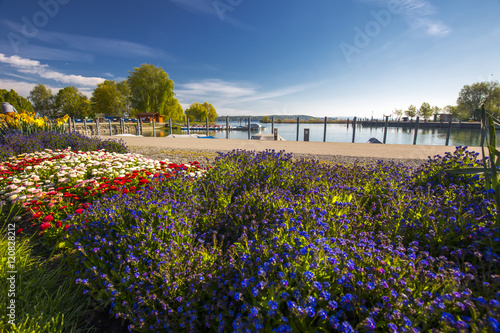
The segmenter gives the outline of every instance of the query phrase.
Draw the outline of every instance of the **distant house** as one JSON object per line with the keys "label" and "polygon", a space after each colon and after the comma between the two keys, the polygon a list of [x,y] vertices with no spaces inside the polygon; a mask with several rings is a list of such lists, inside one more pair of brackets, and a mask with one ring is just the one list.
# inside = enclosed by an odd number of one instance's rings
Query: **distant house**
{"label": "distant house", "polygon": [[453,116],[450,114],[435,114],[434,117],[434,121],[445,122],[453,121],[452,120]]}
{"label": "distant house", "polygon": [[138,113],[137,116],[137,118],[144,122],[150,122],[154,120],[156,122],[163,122],[163,116],[158,113]]}

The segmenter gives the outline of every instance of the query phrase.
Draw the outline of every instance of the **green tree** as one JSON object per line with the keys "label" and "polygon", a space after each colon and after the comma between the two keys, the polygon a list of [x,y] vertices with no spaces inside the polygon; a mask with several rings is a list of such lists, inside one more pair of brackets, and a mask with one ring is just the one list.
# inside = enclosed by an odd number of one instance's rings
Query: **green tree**
{"label": "green tree", "polygon": [[479,112],[480,109],[483,104],[487,105],[497,98],[496,96],[500,93],[498,89],[499,89],[499,85],[498,81],[492,81],[490,82],[481,82],[475,83],[471,85],[465,85],[461,90],[458,97],[457,102],[458,106],[467,111],[468,117],[478,121],[480,115]]}
{"label": "green tree", "polygon": [[123,116],[124,111],[125,107],[125,102],[124,97],[120,91],[116,82],[111,80],[107,80],[103,82],[98,84],[94,90],[90,101],[92,106],[92,110],[94,114],[101,113],[110,116]]}
{"label": "green tree", "polygon": [[401,118],[403,114],[403,110],[401,109],[395,109],[393,112],[394,115],[396,119],[399,119],[397,120],[401,119]]}
{"label": "green tree", "polygon": [[190,119],[190,121],[196,120],[194,121],[202,121],[206,119],[208,117],[209,121],[214,121],[217,116],[216,110],[215,109],[212,104],[206,102],[203,104],[197,102],[193,102],[190,106],[185,112],[186,116]]}
{"label": "green tree", "polygon": [[30,91],[28,98],[31,102],[33,106],[35,111],[39,116],[44,117],[51,118],[51,119],[55,118],[55,97],[50,89],[43,84],[39,83]]}
{"label": "green tree", "polygon": [[417,110],[416,106],[412,105],[411,104],[405,112],[404,110],[404,114],[411,119],[417,115]]}
{"label": "green tree", "polygon": [[160,67],[156,67],[150,64],[142,64],[141,66],[129,72],[128,82],[131,93],[131,106],[141,112],[156,113],[161,113],[164,108],[164,104],[167,103],[170,98],[174,97],[174,84],[165,71]]}
{"label": "green tree", "polygon": [[269,123],[270,121],[270,120],[269,116],[263,116],[260,120],[261,123]]}
{"label": "green tree", "polygon": [[165,102],[161,113],[164,117],[165,121],[166,121],[170,118],[173,120],[182,120],[184,115],[183,109],[179,102],[175,97],[171,97]]}
{"label": "green tree", "polygon": [[80,92],[77,88],[73,86],[69,86],[62,89],[57,93],[56,98],[56,107],[58,111],[58,116],[62,116],[67,114],[68,116],[78,118],[82,118],[90,115],[90,103],[87,97]]}
{"label": "green tree", "polygon": [[5,89],[0,89],[0,104],[3,102],[7,102],[11,104],[19,113],[23,110],[27,111],[32,112],[34,111],[31,102],[22,96],[19,95],[12,89],[9,91]]}
{"label": "green tree", "polygon": [[432,117],[433,113],[433,109],[431,107],[429,103],[425,102],[424,101],[418,111],[418,115],[427,120]]}
{"label": "green tree", "polygon": [[123,80],[118,83],[117,84],[117,88],[121,95],[122,99],[122,113],[121,111],[122,116],[131,116],[132,108],[131,94],[131,90],[127,80]]}
{"label": "green tree", "polygon": [[434,115],[439,115],[442,111],[442,109],[437,106],[434,106],[432,109]]}

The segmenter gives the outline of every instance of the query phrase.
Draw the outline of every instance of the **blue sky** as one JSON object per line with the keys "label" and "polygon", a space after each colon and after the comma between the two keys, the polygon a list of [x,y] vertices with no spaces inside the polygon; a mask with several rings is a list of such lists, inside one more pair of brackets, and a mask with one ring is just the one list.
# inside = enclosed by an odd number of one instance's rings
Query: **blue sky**
{"label": "blue sky", "polygon": [[146,2],[131,1],[23,0],[0,0],[0,89],[13,89],[25,97],[36,83],[43,83],[55,92],[66,86],[74,85],[89,96],[97,83],[107,79],[119,81],[126,78],[130,71],[144,63],[162,67],[174,82],[176,96],[184,107],[195,101],[213,103],[219,115],[307,114],[317,116],[383,117],[397,108],[405,109],[411,104],[419,106],[424,102],[441,107],[455,103],[461,88],[466,84],[482,81],[500,80],[500,0],[313,0],[150,0]]}

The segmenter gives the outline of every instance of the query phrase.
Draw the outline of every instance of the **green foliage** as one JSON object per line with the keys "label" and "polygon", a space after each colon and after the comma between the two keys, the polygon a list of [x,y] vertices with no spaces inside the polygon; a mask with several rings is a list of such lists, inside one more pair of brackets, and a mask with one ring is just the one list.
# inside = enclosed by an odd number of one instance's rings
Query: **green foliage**
{"label": "green foliage", "polygon": [[417,109],[414,105],[410,105],[406,111],[404,111],[404,114],[409,117],[412,118],[416,116],[417,114]]}
{"label": "green foliage", "polygon": [[82,118],[86,118],[89,114],[90,108],[90,104],[88,98],[79,91],[77,87],[72,86],[70,87],[66,87],[60,90],[59,91],[56,96],[56,107],[58,111],[58,115],[68,115],[69,117]]}
{"label": "green foliage", "polygon": [[158,68],[151,64],[142,64],[141,66],[129,72],[128,83],[131,93],[131,106],[141,112],[154,113],[161,113],[166,104],[174,95],[173,91],[174,87],[174,83],[169,77],[167,73],[160,67]]}
{"label": "green foliage", "polygon": [[8,91],[5,89],[0,89],[0,104],[3,102],[7,102],[11,104],[19,113],[23,110],[30,112],[33,112],[33,107],[31,103],[25,98],[21,96],[20,96],[13,90]]}
{"label": "green foliage", "polygon": [[210,122],[214,121],[217,116],[216,111],[212,104],[206,102],[202,104],[197,102],[193,102],[190,106],[185,112],[186,116],[189,117],[190,121],[204,121],[208,117]]}
{"label": "green foliage", "polygon": [[52,119],[56,119],[55,108],[55,97],[52,93],[51,89],[47,88],[44,84],[39,83],[32,89],[28,97],[28,98],[32,103],[36,113],[41,117],[46,117]]}
{"label": "green foliage", "polygon": [[[74,284],[74,270],[70,268],[71,260],[60,258],[45,259],[37,254],[36,248],[29,238],[22,239],[15,237],[9,238],[5,227],[0,233],[0,257],[2,261],[0,267],[0,304],[0,331],[7,332],[29,333],[34,332],[54,333],[65,332],[85,332],[85,321],[88,316],[91,299],[83,294],[83,287]],[[7,304],[10,304],[11,299],[15,299],[15,325],[9,325]],[[7,278],[15,276],[15,297],[9,297],[10,282]],[[8,258],[15,258],[15,269],[9,269],[7,262]],[[10,246],[15,249],[14,254],[8,252]],[[8,271],[17,271],[14,275]]]}
{"label": "green foliage", "polygon": [[173,97],[168,99],[165,103],[161,113],[166,121],[170,118],[173,120],[177,120],[178,121],[183,119],[183,111],[182,107],[179,102],[176,98]]}
{"label": "green foliage", "polygon": [[425,119],[430,119],[433,114],[433,110],[429,104],[430,103],[424,102],[421,106],[418,111],[418,115]]}
{"label": "green foliage", "polygon": [[466,111],[467,117],[475,120],[480,119],[480,109],[483,104],[487,106],[491,103],[497,104],[500,103],[500,87],[498,81],[492,81],[490,82],[478,82],[471,85],[465,85],[461,90],[457,102],[459,107]]}
{"label": "green foliage", "polygon": [[126,103],[126,96],[121,92],[125,90],[119,88],[119,85],[115,81],[111,80],[106,80],[105,82],[99,83],[93,92],[92,96],[90,100],[92,107],[92,113],[95,114],[101,113],[110,116],[122,116],[124,112]]}

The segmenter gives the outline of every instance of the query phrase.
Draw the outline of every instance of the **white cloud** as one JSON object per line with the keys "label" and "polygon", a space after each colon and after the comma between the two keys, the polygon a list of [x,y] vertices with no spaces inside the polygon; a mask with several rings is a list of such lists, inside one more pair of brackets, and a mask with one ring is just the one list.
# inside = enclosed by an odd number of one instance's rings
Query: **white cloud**
{"label": "white cloud", "polygon": [[410,27],[415,30],[423,30],[428,35],[434,37],[444,37],[451,33],[451,29],[438,19],[434,18],[439,14],[437,9],[429,0],[360,0],[365,2],[376,3],[381,6],[389,7],[391,5],[397,4],[398,9]]}
{"label": "white cloud", "polygon": [[[36,84],[37,83],[31,83],[29,82],[12,80],[10,79],[0,78],[0,89],[4,89],[9,90],[13,89],[17,93],[22,96],[27,98],[30,92]],[[47,86],[46,84],[47,88],[51,89],[53,94],[57,94],[57,93],[62,87]]]}
{"label": "white cloud", "polygon": [[244,96],[255,95],[255,89],[247,84],[238,83],[225,81],[217,79],[208,79],[197,82],[193,82],[185,84],[180,84],[181,89],[176,89],[176,94],[180,96],[207,97],[212,97],[212,96],[228,98],[238,98]]}
{"label": "white cloud", "polygon": [[33,74],[45,79],[49,79],[66,84],[81,86],[94,86],[104,81],[104,79],[99,77],[87,77],[79,75],[61,73],[50,69],[47,64],[42,64],[38,61],[19,57],[15,55],[9,57],[2,53],[0,53],[0,62],[8,65],[19,72],[26,74]]}

